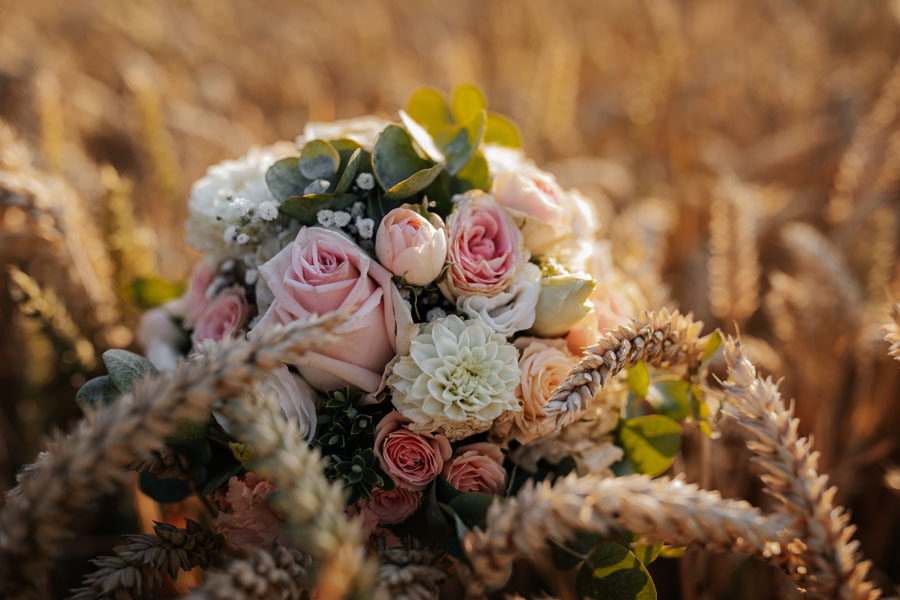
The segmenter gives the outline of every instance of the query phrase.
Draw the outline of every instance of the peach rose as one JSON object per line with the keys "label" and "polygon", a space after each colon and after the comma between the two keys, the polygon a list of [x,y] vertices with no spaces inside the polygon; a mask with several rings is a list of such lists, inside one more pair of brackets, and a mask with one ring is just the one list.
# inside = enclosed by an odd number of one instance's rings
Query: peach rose
{"label": "peach rose", "polygon": [[362,499],[356,504],[365,524],[370,526],[375,523],[382,526],[401,523],[415,512],[422,503],[423,495],[420,491],[414,491],[399,487],[389,491],[377,488],[372,490],[372,498]]}
{"label": "peach rose", "polygon": [[571,201],[564,190],[560,187],[553,176],[534,167],[523,167],[502,174],[495,179],[492,188],[492,193],[497,203],[510,212],[523,233],[525,245],[532,254],[541,254],[554,244],[572,233],[571,224]]}
{"label": "peach rose", "polygon": [[398,353],[395,310],[400,310],[403,303],[391,279],[391,273],[374,261],[350,240],[339,233],[316,227],[302,228],[294,240],[274,257],[258,268],[274,299],[256,327],[261,328],[270,323],[285,324],[298,320],[335,311],[348,311],[351,317],[336,332],[339,336],[336,341],[304,355],[297,364],[302,375],[312,386],[322,390],[338,388],[348,384],[367,392],[378,390],[386,364]]}
{"label": "peach rose", "polygon": [[210,300],[202,314],[196,322],[191,339],[195,346],[205,340],[219,341],[234,336],[246,320],[249,309],[243,289],[238,286],[235,286],[224,290]]}
{"label": "peach rose", "polygon": [[482,442],[471,444],[457,448],[450,462],[445,464],[442,475],[453,487],[462,492],[475,492],[499,495],[505,492],[507,481],[507,474],[502,465],[503,455],[500,447],[491,443]]}
{"label": "peach rose", "polygon": [[451,264],[439,285],[444,295],[454,302],[459,296],[474,295],[493,296],[505,290],[514,280],[520,267],[528,259],[528,253],[524,248],[522,235],[511,218],[489,195],[479,192],[469,192],[462,197],[448,219],[449,241],[448,259]]}
{"label": "peach rose", "polygon": [[424,286],[430,284],[441,274],[447,255],[447,240],[443,225],[437,215],[433,215],[437,222],[437,226],[415,211],[402,207],[391,210],[383,219],[376,234],[375,251],[381,264],[395,275],[401,276],[409,283],[416,286]]}
{"label": "peach rose", "polygon": [[553,431],[555,427],[553,423],[545,421],[544,408],[551,395],[579,360],[568,351],[565,341],[560,339],[523,338],[516,339],[515,345],[524,350],[518,361],[522,379],[514,392],[523,410],[512,414],[512,437],[524,444]]}
{"label": "peach rose", "polygon": [[220,508],[215,521],[216,531],[222,534],[233,544],[240,547],[249,546],[263,546],[271,544],[279,535],[283,526],[283,521],[266,505],[265,500],[275,489],[273,484],[251,472],[247,472],[242,478],[235,476],[230,478],[226,491],[218,490],[214,496]]}
{"label": "peach rose", "polygon": [[407,426],[411,421],[397,411],[392,411],[381,420],[376,427],[375,452],[379,459],[382,469],[389,474],[397,485],[414,490],[421,490],[441,472],[445,461],[451,457],[451,447],[446,437],[440,434],[414,433]]}

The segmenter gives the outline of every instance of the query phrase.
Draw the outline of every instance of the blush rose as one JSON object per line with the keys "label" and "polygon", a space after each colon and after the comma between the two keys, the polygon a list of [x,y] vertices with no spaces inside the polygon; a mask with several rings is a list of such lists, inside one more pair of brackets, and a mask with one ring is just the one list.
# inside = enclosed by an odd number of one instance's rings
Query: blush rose
{"label": "blush rose", "polygon": [[454,453],[453,458],[445,464],[442,475],[453,487],[462,492],[477,492],[498,495],[504,493],[507,482],[507,474],[502,465],[503,455],[500,447],[491,443],[481,442],[459,447]]}
{"label": "blush rose", "polygon": [[451,447],[446,437],[440,434],[420,433],[412,432],[407,425],[410,421],[397,411],[392,411],[381,420],[376,427],[375,452],[379,459],[382,469],[389,474],[398,486],[414,490],[420,490],[437,477],[443,468],[445,461],[451,457]]}
{"label": "blush rose", "polygon": [[428,285],[438,277],[443,269],[447,255],[447,240],[443,225],[437,216],[432,215],[437,222],[437,226],[415,211],[402,207],[391,210],[382,220],[376,235],[375,249],[379,262],[395,275],[402,276],[410,285],[421,286]]}
{"label": "blush rose", "polygon": [[234,336],[246,320],[249,310],[243,289],[237,286],[223,290],[210,300],[195,325],[192,335],[192,341],[196,347],[201,342],[207,340],[218,341]]}

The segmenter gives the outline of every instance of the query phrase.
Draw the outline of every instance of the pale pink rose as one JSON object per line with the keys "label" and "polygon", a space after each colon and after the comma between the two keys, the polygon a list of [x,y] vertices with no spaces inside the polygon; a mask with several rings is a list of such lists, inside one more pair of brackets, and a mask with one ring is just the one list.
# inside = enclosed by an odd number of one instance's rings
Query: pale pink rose
{"label": "pale pink rose", "polygon": [[451,460],[445,464],[442,475],[453,487],[462,492],[475,492],[498,495],[505,492],[507,481],[507,474],[502,465],[503,455],[500,447],[491,443],[482,442],[471,444],[457,448]]}
{"label": "pale pink rose", "polygon": [[514,392],[523,410],[511,413],[513,423],[512,436],[521,443],[525,444],[554,430],[555,424],[545,419],[544,408],[550,397],[579,360],[568,351],[565,340],[557,339],[519,338],[514,344],[524,350],[518,361],[522,379]]}
{"label": "pale pink rose", "polygon": [[196,347],[203,340],[219,341],[234,336],[246,320],[249,309],[243,289],[237,286],[223,290],[210,300],[202,314],[196,322],[192,335],[192,341]]}
{"label": "pale pink rose", "polygon": [[283,324],[336,311],[347,311],[351,317],[337,330],[338,340],[302,356],[297,366],[304,378],[315,387],[321,390],[338,388],[348,384],[367,392],[378,390],[386,364],[397,354],[397,341],[395,311],[399,296],[391,279],[391,273],[370,258],[349,239],[336,232],[316,227],[302,228],[295,240],[258,269],[275,298],[255,328],[264,328],[268,323]]}
{"label": "pale pink rose", "polygon": [[249,471],[241,478],[234,476],[229,480],[226,491],[217,490],[215,497],[220,509],[215,521],[215,530],[225,536],[232,544],[240,547],[249,546],[265,546],[270,544],[279,536],[284,523],[268,506],[264,500],[276,489],[273,484]]}
{"label": "pale pink rose", "polygon": [[446,234],[438,216],[432,215],[437,222],[437,226],[415,211],[402,207],[391,210],[383,219],[376,234],[375,251],[381,264],[395,275],[401,276],[409,283],[416,286],[425,286],[434,281],[440,274],[444,266],[447,255],[447,243]]}
{"label": "pale pink rose", "polygon": [[390,475],[398,486],[420,491],[440,473],[446,460],[450,458],[452,452],[449,442],[442,434],[414,433],[407,426],[411,421],[397,411],[392,411],[378,423],[375,430],[376,436],[374,449],[383,470]]}
{"label": "pale pink rose", "polygon": [[356,504],[363,519],[364,524],[371,526],[374,522],[381,526],[401,523],[414,513],[422,503],[423,495],[420,491],[414,491],[404,488],[398,487],[393,490],[388,491],[377,488],[372,490],[372,498],[362,499]]}
{"label": "pale pink rose", "polygon": [[549,225],[564,225],[567,217],[567,204],[566,193],[558,184],[553,176],[537,169],[525,167],[500,175],[494,182],[491,192],[498,204],[508,209],[513,209]]}
{"label": "pale pink rose", "polygon": [[469,192],[460,200],[448,219],[449,241],[448,260],[451,264],[440,284],[441,291],[454,302],[458,296],[475,295],[494,296],[508,287],[514,280],[520,267],[529,257],[524,247],[522,235],[509,215],[489,195],[478,192]]}
{"label": "pale pink rose", "polygon": [[216,274],[205,259],[196,264],[190,278],[188,291],[184,297],[183,313],[184,317],[184,324],[187,329],[193,329],[211,300],[207,294]]}

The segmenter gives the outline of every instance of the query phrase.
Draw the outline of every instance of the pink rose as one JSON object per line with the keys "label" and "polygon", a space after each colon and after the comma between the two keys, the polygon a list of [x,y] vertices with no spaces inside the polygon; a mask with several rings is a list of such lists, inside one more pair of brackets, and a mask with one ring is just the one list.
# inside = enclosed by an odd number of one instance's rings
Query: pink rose
{"label": "pink rose", "polygon": [[219,341],[234,336],[245,321],[248,314],[249,308],[243,291],[238,285],[224,290],[210,300],[204,311],[196,322],[192,335],[192,342],[196,345],[205,340]]}
{"label": "pink rose", "polygon": [[475,492],[499,495],[505,491],[507,482],[507,474],[502,465],[503,457],[501,449],[495,444],[484,442],[470,444],[457,448],[451,460],[445,464],[442,475],[453,487],[463,492]]}
{"label": "pink rose", "polygon": [[540,255],[550,250],[552,246],[572,236],[573,232],[574,211],[573,200],[557,183],[553,176],[533,167],[523,167],[499,175],[495,180],[491,191],[497,203],[509,212],[522,233],[525,245],[531,254]]}
{"label": "pink rose", "polygon": [[447,255],[447,243],[446,234],[438,216],[434,215],[437,226],[415,211],[400,207],[392,210],[383,218],[376,235],[375,249],[379,262],[395,275],[401,276],[409,283],[416,286],[427,286],[438,277],[443,269]]}
{"label": "pink rose", "polygon": [[215,498],[220,508],[215,521],[216,531],[222,534],[233,544],[240,547],[247,546],[263,546],[271,544],[279,535],[283,526],[283,521],[266,505],[265,500],[275,489],[274,485],[249,471],[241,478],[235,476],[230,478],[226,491],[216,491]]}
{"label": "pink rose", "polygon": [[416,433],[410,431],[406,424],[412,422],[397,411],[392,411],[381,420],[376,427],[375,452],[379,459],[382,469],[391,476],[397,485],[414,490],[421,490],[440,473],[446,460],[450,458],[452,451],[448,440],[442,434]]}
{"label": "pink rose", "polygon": [[390,491],[375,488],[372,492],[372,497],[368,499],[361,499],[357,504],[358,509],[363,518],[363,522],[371,526],[375,523],[382,526],[401,523],[415,512],[422,503],[423,496],[421,492],[398,487]]}
{"label": "pink rose", "polygon": [[459,296],[476,295],[494,296],[508,287],[515,278],[520,266],[529,257],[523,246],[522,235],[509,215],[488,195],[478,192],[469,192],[460,200],[448,219],[449,241],[448,259],[451,263],[440,285],[442,292],[453,301]]}
{"label": "pink rose", "polygon": [[193,329],[205,310],[210,300],[207,294],[209,288],[215,277],[215,273],[205,259],[196,264],[191,275],[188,292],[184,297],[183,311],[184,315],[184,324],[187,329]]}
{"label": "pink rose", "polygon": [[316,227],[302,228],[295,240],[258,269],[275,298],[258,324],[260,328],[269,323],[285,324],[314,315],[346,310],[351,316],[337,331],[339,339],[303,356],[297,365],[304,378],[319,390],[338,388],[348,384],[369,392],[378,390],[386,364],[397,354],[396,312],[402,303],[391,280],[391,273],[370,258],[350,240],[339,233]]}

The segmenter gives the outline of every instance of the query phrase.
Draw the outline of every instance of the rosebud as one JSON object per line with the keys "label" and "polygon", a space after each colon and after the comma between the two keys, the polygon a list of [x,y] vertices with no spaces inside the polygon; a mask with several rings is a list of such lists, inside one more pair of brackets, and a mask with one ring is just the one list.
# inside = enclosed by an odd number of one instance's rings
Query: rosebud
{"label": "rosebud", "polygon": [[541,290],[536,309],[536,318],[530,332],[541,337],[560,337],[586,316],[593,306],[589,299],[596,283],[590,276],[580,275],[563,275],[543,278],[541,282]]}
{"label": "rosebud", "polygon": [[433,217],[438,221],[437,227],[415,211],[402,207],[391,210],[384,218],[377,231],[375,243],[376,254],[380,263],[395,275],[403,277],[408,283],[418,286],[424,286],[434,281],[442,272],[447,255],[447,236],[437,216]]}

